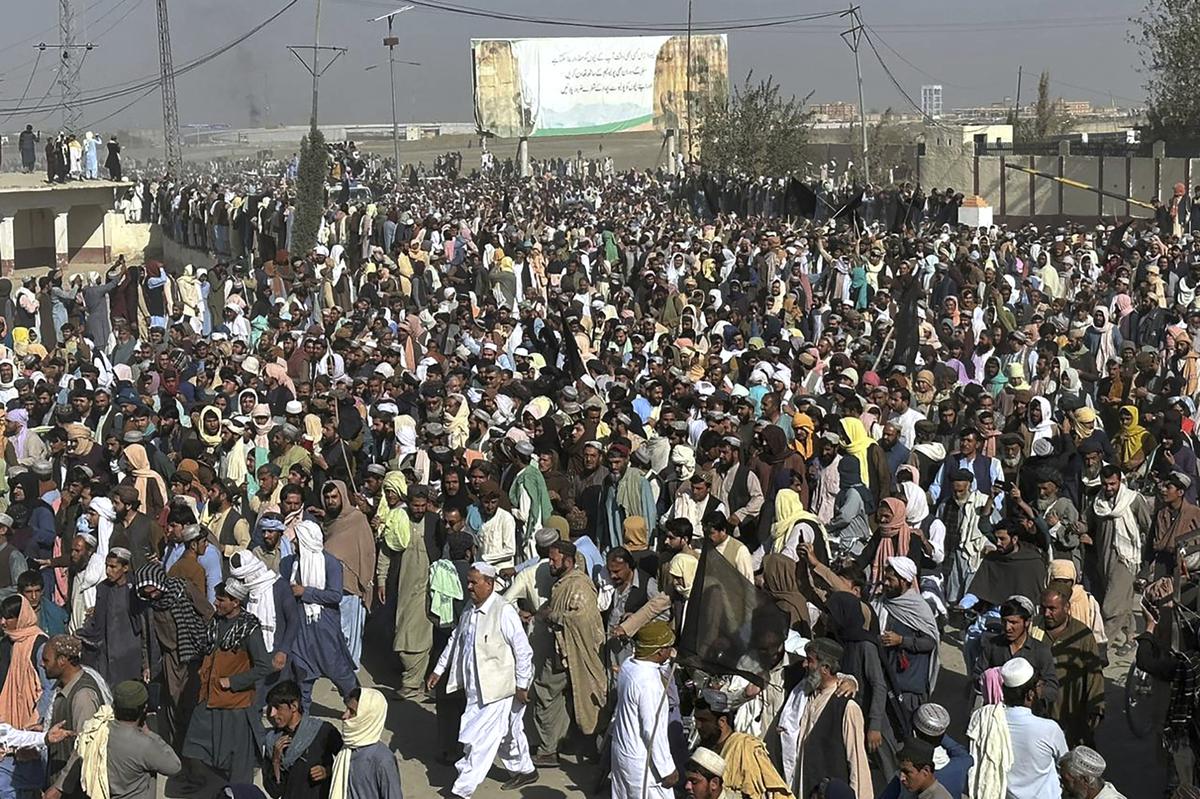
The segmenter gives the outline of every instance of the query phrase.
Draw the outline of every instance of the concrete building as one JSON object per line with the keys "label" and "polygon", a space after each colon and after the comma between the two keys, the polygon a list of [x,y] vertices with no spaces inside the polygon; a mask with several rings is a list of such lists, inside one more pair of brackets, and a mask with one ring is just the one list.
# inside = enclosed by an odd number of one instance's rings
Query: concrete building
{"label": "concrete building", "polygon": [[116,199],[133,184],[103,180],[48,184],[40,174],[4,173],[0,175],[0,274],[9,275],[15,268],[59,266],[65,268],[73,264],[100,264],[109,262],[114,256],[114,249],[120,250],[117,227],[123,226],[123,218],[113,211]]}
{"label": "concrete building", "polygon": [[921,90],[921,110],[926,117],[939,118],[943,115],[943,87],[939,84],[934,85],[922,85]]}

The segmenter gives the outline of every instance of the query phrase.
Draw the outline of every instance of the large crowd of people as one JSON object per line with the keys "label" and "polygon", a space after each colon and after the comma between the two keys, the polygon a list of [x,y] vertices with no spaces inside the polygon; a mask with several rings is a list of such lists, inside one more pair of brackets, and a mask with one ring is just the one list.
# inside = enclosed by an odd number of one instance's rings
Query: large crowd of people
{"label": "large crowd of people", "polygon": [[[0,746],[0,797],[152,797],[157,773],[184,787],[257,784],[273,797],[401,799],[394,749],[435,736],[438,760],[456,769],[447,795],[470,799],[499,760],[506,791],[533,785],[566,760],[592,763],[596,794],[627,797],[1114,799],[1096,729],[1106,717],[1104,665],[1135,658],[1164,698],[1153,763],[1182,797],[1195,783],[1197,656],[1193,542],[1199,526],[1196,399],[1200,392],[1200,239],[1191,237],[1186,207],[1152,223],[971,228],[956,224],[955,193],[817,185],[817,213],[788,213],[798,194],[786,181],[703,179],[545,161],[525,180],[508,171],[390,180],[376,161],[362,167],[374,200],[357,204],[334,183],[315,248],[294,251],[288,164],[272,175],[144,180],[144,215],[171,235],[221,256],[216,267],[119,261],[102,273],[0,279]],[[437,729],[389,729],[389,705],[424,702]],[[311,715],[314,684],[329,680],[346,706],[340,725]],[[941,654],[958,649],[967,673],[952,675]],[[392,633],[363,640],[369,614]],[[366,676],[363,657],[391,664]]]}

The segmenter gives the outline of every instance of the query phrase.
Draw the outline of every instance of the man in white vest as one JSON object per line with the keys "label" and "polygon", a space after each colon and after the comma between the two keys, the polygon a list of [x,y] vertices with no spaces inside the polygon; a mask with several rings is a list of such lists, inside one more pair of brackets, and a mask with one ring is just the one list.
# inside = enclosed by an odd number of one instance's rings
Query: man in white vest
{"label": "man in white vest", "polygon": [[532,762],[523,722],[529,687],[533,678],[532,650],[516,609],[495,593],[497,567],[485,562],[476,562],[468,572],[467,590],[472,602],[464,611],[427,684],[431,691],[448,669],[447,694],[462,690],[466,696],[466,709],[461,718],[459,740],[464,748],[464,755],[456,764],[458,776],[452,788],[452,796],[469,799],[486,776],[498,753],[511,778],[501,786],[505,790],[514,790],[536,781],[538,774]]}

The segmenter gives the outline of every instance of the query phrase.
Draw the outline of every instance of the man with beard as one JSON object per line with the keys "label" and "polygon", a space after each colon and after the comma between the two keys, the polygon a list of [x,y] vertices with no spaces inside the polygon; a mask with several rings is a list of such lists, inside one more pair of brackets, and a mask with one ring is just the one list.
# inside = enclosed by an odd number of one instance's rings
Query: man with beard
{"label": "man with beard", "polygon": [[891,411],[887,421],[900,429],[900,439],[906,448],[911,447],[916,443],[915,426],[918,422],[924,420],[925,416],[919,411],[911,407],[912,396],[908,389],[901,386],[891,389],[888,401]]}
{"label": "man with beard", "polygon": [[1105,463],[1102,444],[1094,438],[1089,438],[1079,445],[1078,451],[1082,460],[1082,467],[1079,477],[1079,495],[1081,499],[1081,509],[1089,508],[1100,491],[1101,485],[1100,472]]}
{"label": "man with beard", "polygon": [[963,469],[972,475],[972,488],[983,494],[990,494],[994,485],[1004,480],[1004,473],[999,461],[984,454],[980,451],[981,436],[978,430],[971,426],[962,430],[958,437],[959,447],[958,451],[947,458],[943,466],[929,488],[931,498],[936,504],[945,490],[952,475]]}
{"label": "man with beard", "polygon": [[977,599],[995,608],[1014,596],[1037,597],[1046,582],[1047,569],[1045,557],[1035,546],[1019,539],[1019,524],[1005,519],[992,530],[995,543],[994,549],[983,556],[978,569],[967,587],[967,592]]}
{"label": "man with beard", "polygon": [[280,468],[281,474],[288,472],[293,464],[299,463],[307,470],[311,472],[313,467],[311,455],[305,448],[296,443],[299,436],[299,430],[290,424],[275,425],[269,436],[269,460]]}
{"label": "man with beard", "polygon": [[919,481],[921,486],[926,487],[932,485],[946,458],[946,447],[937,439],[937,424],[931,420],[926,419],[918,422],[914,425],[915,439],[909,463],[917,467],[920,477]]}
{"label": "man with beard", "polygon": [[1064,756],[1059,762],[1059,773],[1064,799],[1126,799],[1103,777],[1107,763],[1100,754],[1088,746],[1079,745]]}
{"label": "man with beard", "polygon": [[596,527],[597,543],[602,549],[609,549],[622,544],[624,520],[632,516],[644,517],[648,529],[654,529],[657,523],[656,505],[651,486],[642,471],[629,465],[630,446],[622,440],[610,445],[608,455],[609,473],[600,490],[598,515]]}
{"label": "man with beard", "polygon": [[1000,461],[1004,481],[1014,484],[1018,481],[1025,459],[1023,438],[1017,433],[1006,433],[1000,437]]}
{"label": "man with beard", "polygon": [[891,691],[896,695],[902,731],[905,737],[911,734],[913,714],[930,696],[935,686],[939,668],[938,648],[940,632],[932,610],[920,593],[917,584],[918,568],[910,558],[899,556],[888,559],[883,575],[883,594],[872,604],[879,619],[884,666],[889,670]]}
{"label": "man with beard", "polygon": [[900,427],[889,421],[883,428],[882,436],[879,443],[885,455],[890,473],[896,474],[900,467],[910,462],[911,450],[900,439]]}
{"label": "man with beard", "polygon": [[346,486],[341,480],[334,480],[325,484],[322,490],[325,551],[333,556],[342,564],[344,572],[343,591],[340,604],[342,631],[356,670],[360,664],[363,631],[368,603],[372,603],[376,560],[375,539],[366,517],[351,504]]}
{"label": "man with beard", "polygon": [[936,507],[933,515],[945,525],[944,550],[946,554],[942,566],[946,601],[956,608],[979,567],[997,514],[990,497],[973,488],[974,475],[966,470],[957,470],[950,479],[950,490]]}
{"label": "man with beard", "polygon": [[1142,549],[1145,536],[1151,528],[1152,516],[1149,504],[1144,497],[1123,482],[1121,469],[1108,464],[1100,470],[1101,490],[1089,507],[1087,515],[1088,536],[1081,536],[1081,541],[1088,548],[1085,552],[1085,572],[1091,576],[1091,585],[1096,587],[1104,618],[1106,635],[1120,656],[1134,652],[1134,581],[1142,562]]}
{"label": "man with beard", "polygon": [[[797,797],[810,797],[825,778],[838,778],[850,785],[856,799],[870,799],[875,796],[865,743],[866,734],[862,711],[853,698],[840,689],[838,673],[843,655],[843,647],[831,639],[821,638],[807,642],[803,649],[805,676],[789,698],[784,711],[798,717],[786,723],[781,717],[782,758],[792,763],[793,782],[789,787]],[[796,703],[803,705],[796,715],[791,707]]]}
{"label": "man with beard", "polygon": [[413,486],[409,493],[407,510],[403,506],[398,472],[385,481],[384,496],[376,522],[376,527],[383,541],[378,551],[375,575],[376,598],[380,605],[385,605],[393,588],[388,577],[395,576],[395,611],[392,649],[398,656],[401,673],[400,691],[402,698],[413,700],[419,699],[426,675],[432,642],[433,627],[426,612],[426,600],[429,588],[430,563],[441,558],[440,548],[433,544],[437,515],[428,513],[428,497],[424,486]]}
{"label": "man with beard", "polygon": [[1070,594],[1062,588],[1053,585],[1041,593],[1041,625],[1053,656],[1059,684],[1058,698],[1050,709],[1050,715],[1059,723],[1069,744],[1094,743],[1096,729],[1105,714],[1105,686],[1098,646],[1094,635],[1089,628],[1070,614]]}
{"label": "man with beard", "polygon": [[742,463],[741,440],[735,436],[726,436],[720,443],[720,455],[717,464],[718,477],[714,489],[715,496],[727,510],[727,518],[732,529],[739,530],[748,536],[748,540],[754,540],[756,522],[764,504],[764,493],[759,476],[748,464]]}
{"label": "man with beard", "polygon": [[554,581],[548,603],[538,610],[538,620],[547,626],[553,637],[549,651],[535,651],[534,706],[534,726],[538,734],[540,751],[533,758],[534,767],[554,767],[558,765],[559,748],[566,738],[572,719],[589,742],[599,726],[599,711],[606,703],[608,680],[599,652],[605,640],[604,629],[597,603],[597,592],[593,581],[575,566],[576,547],[569,542],[557,541],[548,546],[549,569]]}
{"label": "man with beard", "polygon": [[242,495],[237,487],[216,479],[209,487],[209,497],[200,522],[215,535],[219,547],[223,565],[227,565],[228,559],[238,550],[248,549],[251,545],[250,525],[234,508],[233,499]]}
{"label": "man with beard", "polygon": [[727,772],[734,781],[727,784],[727,789],[736,796],[791,797],[791,791],[772,763],[765,744],[760,738],[733,730],[734,707],[730,698],[724,691],[703,688],[694,708],[694,719],[700,743],[708,749],[719,754],[727,765]]}
{"label": "man with beard", "polygon": [[135,486],[119,486],[113,495],[112,500],[116,514],[111,541],[111,546],[127,548],[131,554],[131,570],[135,572],[159,552],[163,537],[163,531],[156,521],[140,511],[140,496]]}
{"label": "man with beard", "polygon": [[1036,473],[1035,478],[1037,493],[1034,508],[1048,530],[1055,557],[1071,559],[1075,560],[1077,567],[1083,563],[1076,530],[1080,515],[1073,502],[1069,498],[1058,495],[1063,481],[1061,472],[1043,468]]}

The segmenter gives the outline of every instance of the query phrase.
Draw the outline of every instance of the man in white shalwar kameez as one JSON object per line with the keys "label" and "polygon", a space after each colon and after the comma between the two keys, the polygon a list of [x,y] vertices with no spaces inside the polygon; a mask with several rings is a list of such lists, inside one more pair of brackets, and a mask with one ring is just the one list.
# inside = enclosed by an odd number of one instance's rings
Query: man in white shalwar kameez
{"label": "man in white shalwar kameez", "polygon": [[485,778],[497,754],[511,777],[502,787],[511,790],[536,782],[537,772],[532,762],[523,722],[529,687],[533,678],[533,653],[516,609],[495,592],[497,569],[488,562],[476,562],[468,572],[467,589],[472,603],[464,611],[427,684],[431,691],[448,669],[447,693],[463,690],[466,696],[466,708],[460,720],[459,740],[464,748],[464,755],[456,764],[458,776],[452,788],[452,796],[468,799]]}
{"label": "man in white shalwar kameez", "polygon": [[612,799],[673,799],[678,776],[668,742],[668,722],[667,677],[662,665],[669,659],[675,639],[669,623],[655,620],[641,628],[636,635],[634,656],[622,663],[617,682],[617,700],[611,725],[612,745]]}

